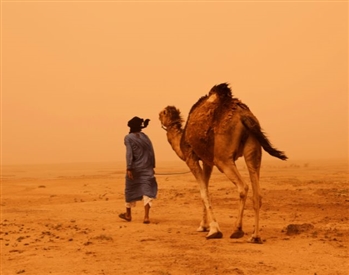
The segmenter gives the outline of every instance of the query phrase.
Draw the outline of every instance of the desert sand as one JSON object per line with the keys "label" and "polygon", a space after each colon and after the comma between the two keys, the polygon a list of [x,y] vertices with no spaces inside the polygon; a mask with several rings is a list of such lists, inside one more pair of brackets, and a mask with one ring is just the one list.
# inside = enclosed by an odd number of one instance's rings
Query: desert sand
{"label": "desert sand", "polygon": [[[206,233],[196,232],[201,219],[202,207],[197,184],[185,165],[180,160],[172,162],[159,162],[156,169],[159,192],[151,210],[151,224],[143,224],[143,206],[140,201],[133,210],[133,221],[129,222],[119,219],[118,214],[124,212],[124,177],[125,169],[123,163],[93,163],[42,165],[6,165],[2,167],[0,236],[1,244],[1,275],[23,274],[28,275],[83,275],[146,274],[165,275],[200,274],[204,275],[221,274],[243,275],[254,274],[340,275],[349,274],[348,242],[349,238],[349,202],[348,161],[263,161],[260,180],[263,198],[261,213],[261,234],[264,244],[253,244],[246,242],[253,230],[253,213],[250,190],[244,217],[245,236],[240,239],[230,239],[237,212],[237,188],[215,169],[211,178],[210,189],[212,204],[224,238],[205,240]],[[248,173],[242,160],[238,163],[242,176],[248,181]]]}

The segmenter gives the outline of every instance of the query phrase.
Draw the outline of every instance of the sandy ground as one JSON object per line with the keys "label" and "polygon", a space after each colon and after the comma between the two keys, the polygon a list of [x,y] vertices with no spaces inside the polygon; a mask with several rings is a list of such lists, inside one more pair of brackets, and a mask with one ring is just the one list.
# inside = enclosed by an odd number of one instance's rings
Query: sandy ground
{"label": "sandy ground", "polygon": [[[210,186],[214,211],[224,235],[222,239],[206,240],[205,233],[195,232],[201,219],[202,206],[197,185],[191,174],[168,174],[187,171],[186,166],[179,161],[171,163],[159,163],[156,170],[159,187],[158,197],[151,210],[151,224],[143,224],[143,207],[140,202],[133,211],[133,222],[127,222],[118,218],[118,214],[124,211],[123,191],[124,187],[124,167],[123,163],[2,166],[0,235],[1,245],[1,274],[47,275],[52,274],[73,275],[88,274],[94,275],[135,274],[179,275],[186,274],[227,274],[242,275],[255,274],[340,275],[349,274],[348,238],[349,228],[348,162],[323,162],[264,162],[261,173],[261,183],[263,195],[263,204],[261,212],[261,223],[263,244],[251,244],[246,242],[253,230],[253,213],[250,191],[244,218],[245,236],[241,239],[230,239],[237,212],[237,189],[221,174],[214,169]],[[240,161],[241,174],[248,181],[247,171]]]}

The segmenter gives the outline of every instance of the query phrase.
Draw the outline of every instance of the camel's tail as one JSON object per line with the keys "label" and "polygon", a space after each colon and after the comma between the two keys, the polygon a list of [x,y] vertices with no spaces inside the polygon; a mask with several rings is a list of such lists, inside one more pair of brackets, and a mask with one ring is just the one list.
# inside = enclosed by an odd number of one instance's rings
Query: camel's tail
{"label": "camel's tail", "polygon": [[287,160],[288,158],[283,151],[280,151],[274,148],[270,142],[267,137],[263,132],[256,118],[250,115],[245,115],[247,116],[242,116],[241,120],[243,124],[257,139],[260,143],[263,149],[267,152],[272,156],[276,157],[282,160]]}

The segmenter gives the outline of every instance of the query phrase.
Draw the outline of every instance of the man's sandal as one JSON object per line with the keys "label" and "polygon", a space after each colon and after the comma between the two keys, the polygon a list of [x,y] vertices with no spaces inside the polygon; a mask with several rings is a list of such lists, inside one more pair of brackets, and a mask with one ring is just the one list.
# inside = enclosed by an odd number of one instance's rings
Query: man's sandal
{"label": "man's sandal", "polygon": [[129,222],[132,220],[130,217],[126,217],[126,213],[121,213],[120,215],[119,213],[119,218],[123,219]]}

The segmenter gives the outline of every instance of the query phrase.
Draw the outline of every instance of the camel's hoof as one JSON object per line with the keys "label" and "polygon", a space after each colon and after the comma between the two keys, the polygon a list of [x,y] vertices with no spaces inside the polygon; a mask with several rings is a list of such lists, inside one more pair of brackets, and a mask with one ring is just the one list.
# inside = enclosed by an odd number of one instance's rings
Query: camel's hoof
{"label": "camel's hoof", "polygon": [[244,232],[242,230],[238,230],[234,232],[233,232],[230,237],[231,238],[242,238],[244,236]]}
{"label": "camel's hoof", "polygon": [[252,237],[247,241],[250,243],[259,244],[263,244],[263,242],[261,238],[259,237]]}
{"label": "camel's hoof", "polygon": [[199,226],[197,230],[197,232],[208,232],[209,231],[209,227]]}
{"label": "camel's hoof", "polygon": [[210,234],[206,236],[206,239],[215,239],[222,238],[223,236],[222,232],[218,231],[217,232]]}

